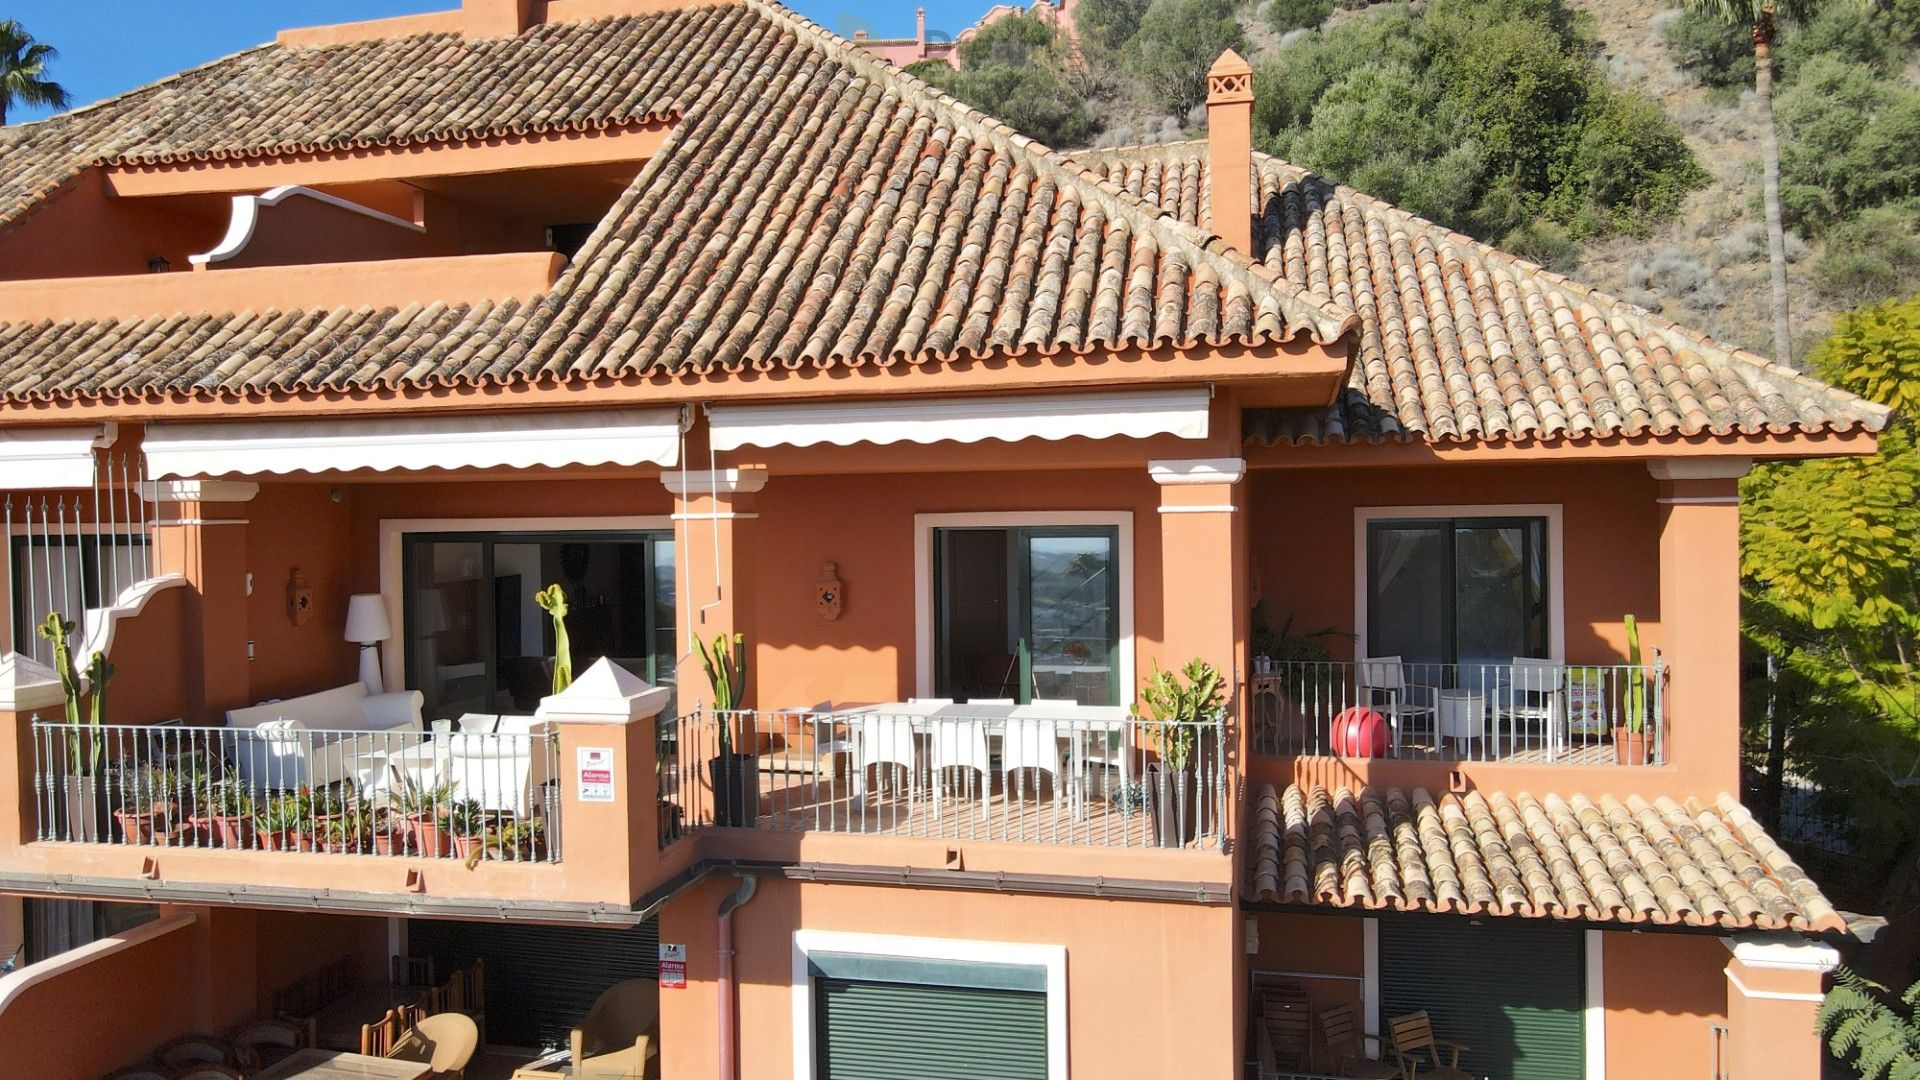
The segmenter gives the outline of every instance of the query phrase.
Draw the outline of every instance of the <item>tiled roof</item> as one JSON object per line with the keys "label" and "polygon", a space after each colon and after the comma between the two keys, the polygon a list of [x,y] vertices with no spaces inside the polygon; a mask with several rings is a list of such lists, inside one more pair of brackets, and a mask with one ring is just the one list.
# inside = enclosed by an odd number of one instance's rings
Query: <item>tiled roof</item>
{"label": "tiled roof", "polygon": [[[1306,292],[1360,314],[1360,352],[1348,388],[1330,408],[1253,411],[1247,419],[1248,440],[1264,444],[1509,439],[1880,430],[1888,410],[1691,330],[1282,161],[1256,154],[1254,245],[1268,268]],[[1210,218],[1205,142],[1075,153],[1112,182],[1194,223]]]}
{"label": "tiled roof", "polygon": [[[436,36],[296,51],[271,45],[177,78],[181,86],[133,94],[128,129],[101,136],[85,116],[64,121],[90,133],[74,157],[148,157],[490,130],[507,124],[570,123],[672,108],[674,129],[544,299],[522,310],[256,314],[1,329],[0,392],[17,396],[137,396],[170,390],[224,395],[317,386],[586,381],[745,368],[944,362],[960,358],[1145,346],[1340,339],[1359,325],[1352,312],[1295,286],[1196,226],[1106,185],[1083,168],[764,0],[546,29],[505,44]],[[219,87],[219,107],[205,110],[186,83]],[[27,135],[40,151],[68,146],[67,138]],[[232,343],[235,325],[263,329]]]}
{"label": "tiled roof", "polygon": [[1724,795],[1713,805],[1689,801],[1570,797],[1477,792],[1435,795],[1423,789],[1304,790],[1295,784],[1279,793],[1269,784],[1258,793],[1244,892],[1253,901],[1404,911],[1446,912],[1733,929],[1845,930],[1845,923],[1813,883],[1733,798]]}

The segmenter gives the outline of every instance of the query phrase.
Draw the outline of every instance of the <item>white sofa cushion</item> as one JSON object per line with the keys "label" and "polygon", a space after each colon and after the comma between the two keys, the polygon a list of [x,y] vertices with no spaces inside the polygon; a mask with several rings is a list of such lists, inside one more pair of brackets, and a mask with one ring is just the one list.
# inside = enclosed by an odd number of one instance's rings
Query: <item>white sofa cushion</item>
{"label": "white sofa cushion", "polygon": [[316,693],[227,711],[227,718],[229,727],[255,727],[264,722],[279,719],[298,720],[306,727],[314,729],[362,729],[369,726],[360,704],[367,696],[364,685],[357,682]]}
{"label": "white sofa cushion", "polygon": [[408,690],[363,697],[360,705],[365,727],[371,730],[423,729],[422,718],[423,694],[416,690]]}

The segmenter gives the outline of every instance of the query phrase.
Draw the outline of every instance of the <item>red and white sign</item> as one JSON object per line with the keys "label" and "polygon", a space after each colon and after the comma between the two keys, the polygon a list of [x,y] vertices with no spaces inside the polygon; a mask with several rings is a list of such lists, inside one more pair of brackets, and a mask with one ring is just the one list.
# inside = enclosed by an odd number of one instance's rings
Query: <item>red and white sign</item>
{"label": "red and white sign", "polygon": [[684,944],[674,944],[660,943],[658,947],[658,986],[664,989],[682,989],[686,987],[686,948]]}
{"label": "red and white sign", "polygon": [[613,752],[611,748],[580,747],[578,751],[578,799],[582,802],[615,802]]}

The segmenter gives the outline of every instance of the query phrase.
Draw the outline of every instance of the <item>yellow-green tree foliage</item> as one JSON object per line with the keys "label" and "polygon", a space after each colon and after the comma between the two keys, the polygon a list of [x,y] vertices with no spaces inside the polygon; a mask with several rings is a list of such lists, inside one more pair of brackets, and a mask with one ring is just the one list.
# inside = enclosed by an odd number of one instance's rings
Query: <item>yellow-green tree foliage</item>
{"label": "yellow-green tree foliage", "polygon": [[1834,332],[1807,359],[1816,376],[1896,410],[1875,455],[1759,466],[1743,486],[1742,568],[1747,588],[1746,629],[1750,641],[1781,659],[1784,675],[1779,705],[1790,718],[1794,767],[1854,801],[1847,809],[1871,849],[1911,842],[1920,831],[1920,812],[1913,789],[1894,784],[1920,763],[1920,450],[1916,449],[1916,413],[1920,413],[1920,297],[1861,308],[1838,319]]}

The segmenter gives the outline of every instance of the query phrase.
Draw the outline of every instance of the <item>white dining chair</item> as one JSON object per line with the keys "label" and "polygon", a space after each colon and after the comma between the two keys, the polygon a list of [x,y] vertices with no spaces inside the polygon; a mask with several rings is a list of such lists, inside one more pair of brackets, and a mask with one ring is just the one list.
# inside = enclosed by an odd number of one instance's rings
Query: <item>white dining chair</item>
{"label": "white dining chair", "polygon": [[[1006,721],[1001,750],[1001,770],[1003,794],[1011,800],[1016,789],[1015,776],[1025,770],[1047,773],[1057,792],[1064,773],[1059,746],[1059,723],[1055,720],[1046,718],[1010,716]],[[1034,790],[1037,796],[1039,788],[1037,776]]]}
{"label": "white dining chair", "polygon": [[[942,813],[944,793],[949,781],[948,773],[954,770],[977,775],[979,812],[983,820],[988,818],[992,767],[988,744],[986,719],[974,717],[937,717],[932,720],[930,755],[932,791],[936,818]],[[969,786],[975,777],[968,777]]]}
{"label": "white dining chair", "polygon": [[869,713],[859,715],[856,729],[858,748],[854,795],[856,799],[864,799],[867,791],[866,775],[869,768],[889,768],[897,766],[904,770],[910,808],[915,798],[917,785],[914,721],[912,717],[898,714]]}
{"label": "white dining chair", "polygon": [[1437,732],[1437,692],[1435,687],[1409,681],[1406,676],[1406,667],[1400,655],[1360,659],[1356,665],[1362,700],[1366,705],[1385,704],[1393,734],[1394,746],[1397,751],[1402,734],[1410,725],[1407,721],[1422,718]]}
{"label": "white dining chair", "polygon": [[1513,657],[1509,673],[1496,702],[1495,733],[1497,749],[1501,728],[1505,727],[1508,753],[1517,751],[1520,741],[1539,735],[1550,761],[1555,760],[1568,740],[1565,667],[1558,661],[1548,659]]}

